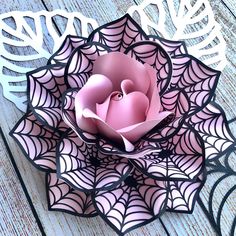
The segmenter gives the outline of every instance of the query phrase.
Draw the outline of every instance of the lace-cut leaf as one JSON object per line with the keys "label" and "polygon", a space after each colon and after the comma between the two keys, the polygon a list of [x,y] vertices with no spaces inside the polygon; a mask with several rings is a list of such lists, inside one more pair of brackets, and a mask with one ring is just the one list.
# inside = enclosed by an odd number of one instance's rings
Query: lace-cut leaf
{"label": "lace-cut leaf", "polygon": [[204,165],[204,160],[205,156],[204,151],[204,145],[199,135],[193,130],[189,127],[183,125],[176,135],[170,138],[156,143],[156,147],[152,153],[142,156],[132,161],[133,164],[142,172],[147,175],[151,178],[162,180],[169,180],[167,181],[176,180],[186,180],[193,181],[199,174],[202,170]]}
{"label": "lace-cut leaf", "polygon": [[29,104],[33,112],[37,119],[45,125],[53,129],[58,130],[64,131],[68,129],[67,125],[66,125],[62,119],[61,112],[61,97],[64,92],[67,88],[64,77],[65,65],[50,65],[38,69],[27,74],[28,82]]}
{"label": "lace-cut leaf", "polygon": [[104,45],[108,46],[112,51],[118,51],[123,52],[130,46],[134,43],[140,41],[145,40],[149,39],[148,38],[144,32],[138,24],[127,14],[121,18],[112,22],[106,24],[102,26],[97,29],[89,36],[88,41],[100,42]]}
{"label": "lace-cut leaf", "polygon": [[55,173],[51,173],[46,175],[47,196],[48,198],[48,206],[49,210],[54,211],[60,211],[68,213],[82,217],[93,217],[97,215],[97,213],[94,207],[92,202],[91,195],[74,189],[71,186],[64,182],[60,179],[58,179],[56,174]]}
{"label": "lace-cut leaf", "polygon": [[118,186],[113,189],[109,191],[101,191],[97,192],[94,196],[94,204],[96,209],[98,213],[119,235],[123,235],[128,232],[136,228],[151,222],[157,218],[162,214],[165,209],[167,201],[168,193],[168,186],[166,182],[161,181],[157,181],[147,177],[136,170],[134,170],[127,179]]}
{"label": "lace-cut leaf", "polygon": [[170,190],[168,196],[167,211],[173,212],[192,213],[194,208],[195,203],[198,197],[199,193],[203,186],[204,185],[206,176],[202,173],[194,182],[184,181],[171,181],[169,182],[169,186]]}
{"label": "lace-cut leaf", "polygon": [[223,110],[219,105],[214,102],[209,103],[204,109],[197,113],[189,119],[189,122],[200,135],[204,141],[206,157],[207,160],[210,161],[217,159],[229,150],[233,148],[235,144],[234,138],[229,129],[226,117]]}
{"label": "lace-cut leaf", "polygon": [[173,66],[173,71],[171,83],[171,88],[181,89],[186,92],[191,105],[190,109],[189,114],[193,114],[204,108],[208,104],[212,98],[214,94],[220,74],[220,72],[212,69],[208,67],[201,62],[195,58],[188,55],[183,56],[179,56],[175,58],[172,58]]}
{"label": "lace-cut leaf", "polygon": [[70,88],[81,88],[87,81],[91,74],[93,68],[93,64],[97,57],[108,53],[110,50],[109,48],[99,43],[95,42],[89,42],[74,50],[69,59],[66,67],[65,76],[66,81]]}
{"label": "lace-cut leaf", "polygon": [[[81,13],[75,12],[70,13],[66,11],[57,9],[53,11],[41,11],[37,12],[25,11],[16,11],[5,13],[0,15],[0,46],[1,50],[0,65],[0,82],[3,88],[4,97],[12,101],[21,111],[26,111],[27,106],[26,102],[27,98],[26,93],[26,84],[24,83],[26,80],[25,73],[35,69],[35,66],[43,65],[45,61],[49,59],[52,53],[58,50],[67,35],[77,35],[77,29],[81,29],[81,37],[88,37],[89,26],[94,29],[98,27],[98,25],[96,21],[90,18],[84,17]],[[56,15],[58,21],[62,21],[62,19],[67,19],[67,21],[65,29],[58,32],[54,25],[54,19]],[[8,22],[10,21],[15,23],[15,27],[11,27]]]}
{"label": "lace-cut leaf", "polygon": [[60,138],[59,134],[49,129],[40,123],[31,112],[25,114],[16,125],[12,130],[10,134],[16,141],[24,154],[30,161],[35,167],[41,170],[50,172],[56,170],[56,146],[58,143]]}
{"label": "lace-cut leaf", "polygon": [[[140,19],[143,30],[148,34],[150,34],[150,30],[153,30],[166,39],[171,40],[184,40],[188,48],[188,52],[203,61],[206,65],[219,70],[223,70],[227,62],[225,54],[226,44],[221,32],[221,26],[214,18],[214,14],[211,7],[210,2],[206,0],[186,1],[176,0],[178,1],[162,1],[151,0],[145,1],[138,5],[131,6],[127,12],[136,19],[137,15]],[[146,9],[150,9],[149,13],[147,13]],[[158,20],[156,17],[158,12]]]}
{"label": "lace-cut leaf", "polygon": [[75,188],[86,192],[100,190],[111,189],[115,186],[119,184],[128,175],[131,170],[131,166],[126,158],[124,158],[117,156],[111,156],[105,155],[98,151],[95,145],[86,144],[72,131],[64,135],[58,146],[57,152],[58,166],[59,166],[58,173],[61,179],[65,180],[69,184]]}

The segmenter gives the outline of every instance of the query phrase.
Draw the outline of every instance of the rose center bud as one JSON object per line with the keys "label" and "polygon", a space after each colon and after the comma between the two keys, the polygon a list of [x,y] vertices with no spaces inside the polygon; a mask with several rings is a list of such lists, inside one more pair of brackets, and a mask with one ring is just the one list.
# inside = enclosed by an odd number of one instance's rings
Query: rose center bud
{"label": "rose center bud", "polygon": [[116,91],[111,93],[109,97],[101,104],[97,104],[96,109],[97,107],[97,115],[100,117],[109,125],[114,129],[117,130],[133,125],[137,124],[146,120],[146,116],[147,110],[149,106],[149,101],[146,95],[141,92],[137,91],[131,92],[127,94],[123,93],[119,91]]}

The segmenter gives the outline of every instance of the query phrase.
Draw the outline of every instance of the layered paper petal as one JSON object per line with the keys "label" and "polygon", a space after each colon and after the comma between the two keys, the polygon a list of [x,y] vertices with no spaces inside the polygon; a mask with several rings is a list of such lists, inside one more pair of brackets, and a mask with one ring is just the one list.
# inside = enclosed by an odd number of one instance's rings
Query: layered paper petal
{"label": "layered paper petal", "polygon": [[154,41],[162,46],[165,51],[167,51],[171,58],[172,57],[180,55],[187,54],[187,49],[184,41],[174,41],[165,39],[155,35],[150,35],[149,38],[149,40]]}
{"label": "layered paper petal", "polygon": [[168,196],[167,211],[174,212],[192,213],[194,208],[195,203],[198,197],[199,193],[203,186],[206,178],[205,173],[203,173],[199,175],[199,177],[194,181],[170,181],[169,184],[170,192],[169,190]]}
{"label": "layered paper petal", "polygon": [[148,38],[145,33],[135,21],[131,18],[129,14],[124,15],[124,16],[117,20],[104,25],[92,32],[88,39],[88,41],[100,42],[101,43],[107,46],[114,51],[118,51],[123,52],[131,45],[136,42],[144,40],[147,40]]}
{"label": "layered paper petal", "polygon": [[61,46],[50,58],[48,62],[48,64],[66,63],[67,63],[70,56],[73,50],[86,43],[87,41],[87,39],[82,37],[77,36],[68,35],[65,39]]}
{"label": "layered paper petal", "polygon": [[108,53],[111,50],[106,46],[96,42],[90,42],[85,44],[84,44],[73,51],[68,61],[65,72],[65,78],[68,85],[72,88],[81,88],[87,81],[91,74],[93,68],[93,64],[96,59],[100,56]]}
{"label": "layered paper petal", "polygon": [[93,217],[97,215],[97,213],[93,205],[91,195],[74,189],[69,185],[62,180],[57,178],[57,177],[56,173],[50,173],[46,175],[47,199],[48,197],[48,207],[50,211],[60,211],[68,213],[82,217]]}
{"label": "layered paper petal", "polygon": [[48,128],[44,125],[39,122],[35,117],[32,112],[25,114],[12,130],[9,134],[14,138],[25,155],[35,167],[41,170],[49,172],[54,171],[55,173],[56,167],[56,145],[58,144],[60,137],[58,133]]}
{"label": "layered paper petal", "polygon": [[98,190],[111,189],[120,183],[128,175],[131,170],[131,166],[126,158],[115,156],[104,155],[97,149],[95,145],[86,144],[72,131],[64,135],[58,146],[57,155],[58,167],[57,171],[60,178],[66,181],[67,183],[75,188],[86,192]]}
{"label": "layered paper petal", "polygon": [[113,91],[121,91],[121,85],[123,80],[129,80],[133,82],[132,89],[134,91],[140,91],[146,94],[149,88],[150,84],[150,79],[146,70],[146,68],[143,64],[127,55],[119,52],[112,52],[108,54],[100,57],[95,61],[93,69],[93,74],[101,74],[109,78],[113,85]]}
{"label": "layered paper petal", "polygon": [[154,42],[148,41],[143,41],[145,42],[140,42],[136,43],[126,49],[125,53],[135,59],[142,62],[142,63],[146,63],[153,67],[157,72],[156,71],[157,84],[159,93],[162,94],[167,88],[170,82],[172,73],[172,64],[169,56],[165,50],[158,44]]}
{"label": "layered paper petal", "polygon": [[134,170],[120,185],[109,191],[99,191],[94,194],[94,201],[95,207],[100,216],[120,235],[123,235],[131,230],[146,224],[152,221],[161,215],[165,209],[167,201],[168,193],[168,186],[166,182],[161,181],[157,181],[147,177],[136,170]]}
{"label": "layered paper petal", "polygon": [[37,119],[43,124],[55,130],[65,131],[68,128],[62,119],[61,112],[61,100],[62,94],[66,91],[67,87],[65,83],[64,75],[65,69],[65,65],[48,65],[48,66],[40,68],[27,74],[28,80],[28,91],[29,89],[28,99],[29,105]]}
{"label": "layered paper petal", "polygon": [[152,142],[158,142],[162,140],[166,140],[177,133],[180,128],[181,128],[184,121],[188,114],[190,107],[190,102],[189,102],[187,94],[185,92],[178,89],[173,89],[164,93],[161,97],[161,107],[160,111],[168,111],[172,113],[174,115],[170,116],[169,116],[160,123],[159,123],[157,127],[147,134],[144,138],[146,140]]}
{"label": "layered paper petal", "polygon": [[92,143],[96,143],[96,139],[97,139],[96,135],[84,131],[77,126],[75,112],[75,97],[79,90],[79,89],[74,88],[76,89],[70,89],[66,91],[63,95],[62,100],[62,116],[64,121],[68,126],[69,127],[74,130],[75,133],[82,139],[86,142]]}
{"label": "layered paper petal", "polygon": [[207,161],[212,161],[217,158],[221,156],[231,148],[233,148],[235,144],[235,140],[232,134],[229,129],[226,117],[223,110],[219,105],[214,102],[209,103],[204,109],[192,116],[189,120],[189,122],[200,135],[204,141],[206,157]]}
{"label": "layered paper petal", "polygon": [[183,125],[176,135],[169,139],[161,141],[155,144],[156,146],[156,150],[149,154],[136,159],[132,159],[132,163],[141,171],[150,177],[155,179],[166,180],[187,180],[191,181],[202,171],[204,164],[205,156],[204,149],[204,145],[200,137],[196,131],[192,130],[189,126]]}
{"label": "layered paper petal", "polygon": [[189,101],[191,105],[189,115],[191,115],[199,111],[205,107],[209,103],[213,96],[215,91],[220,74],[220,72],[212,69],[208,67],[201,62],[195,58],[189,55],[185,55],[179,56],[172,58],[173,67],[173,71],[171,83],[171,88],[176,88],[184,90],[188,96]]}

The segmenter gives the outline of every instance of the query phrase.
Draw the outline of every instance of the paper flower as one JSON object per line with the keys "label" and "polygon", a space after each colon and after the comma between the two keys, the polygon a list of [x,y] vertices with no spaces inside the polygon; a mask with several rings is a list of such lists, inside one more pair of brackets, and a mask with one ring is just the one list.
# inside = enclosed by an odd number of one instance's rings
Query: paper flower
{"label": "paper flower", "polygon": [[87,39],[76,36],[67,36],[62,46],[50,59],[47,65],[27,74],[28,80],[28,111],[13,129],[11,133],[28,159],[40,170],[47,172],[47,189],[49,210],[59,210],[85,217],[100,215],[118,234],[122,235],[133,229],[146,224],[157,218],[165,211],[184,212],[191,213],[198,194],[204,183],[204,166],[205,158],[216,158],[219,152],[223,152],[233,143],[224,113],[220,107],[211,101],[215,91],[220,72],[211,69],[195,58],[188,54],[184,42],[171,41],[155,36],[148,36],[128,14],[121,18],[98,28]]}

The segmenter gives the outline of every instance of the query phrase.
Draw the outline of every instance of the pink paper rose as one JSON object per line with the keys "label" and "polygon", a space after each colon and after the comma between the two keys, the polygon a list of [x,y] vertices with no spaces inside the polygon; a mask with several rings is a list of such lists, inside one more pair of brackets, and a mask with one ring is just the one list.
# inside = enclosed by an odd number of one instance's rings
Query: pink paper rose
{"label": "pink paper rose", "polygon": [[133,229],[153,221],[166,211],[191,213],[200,190],[204,184],[205,176],[204,172],[205,158],[210,161],[224,153],[234,145],[234,141],[229,131],[224,113],[218,105],[211,101],[214,94],[220,73],[206,66],[202,62],[188,54],[184,42],[167,40],[157,36],[147,35],[128,14],[121,18],[95,29],[88,38],[76,36],[67,36],[61,47],[50,59],[47,65],[28,73],[28,97],[29,109],[13,129],[11,133],[28,159],[39,169],[46,172],[47,196],[50,210],[57,210],[85,217],[101,216],[119,235],[123,235]]}
{"label": "pink paper rose", "polygon": [[172,114],[170,111],[161,111],[159,92],[156,85],[156,72],[150,65],[141,63],[127,55],[119,52],[111,52],[111,53],[98,57],[93,66],[92,75],[78,93],[75,98],[75,104],[76,120],[77,124],[81,129],[94,134],[99,133],[123,145],[126,151],[134,151],[134,146],[132,143],[138,140],[149,131],[166,118]]}

